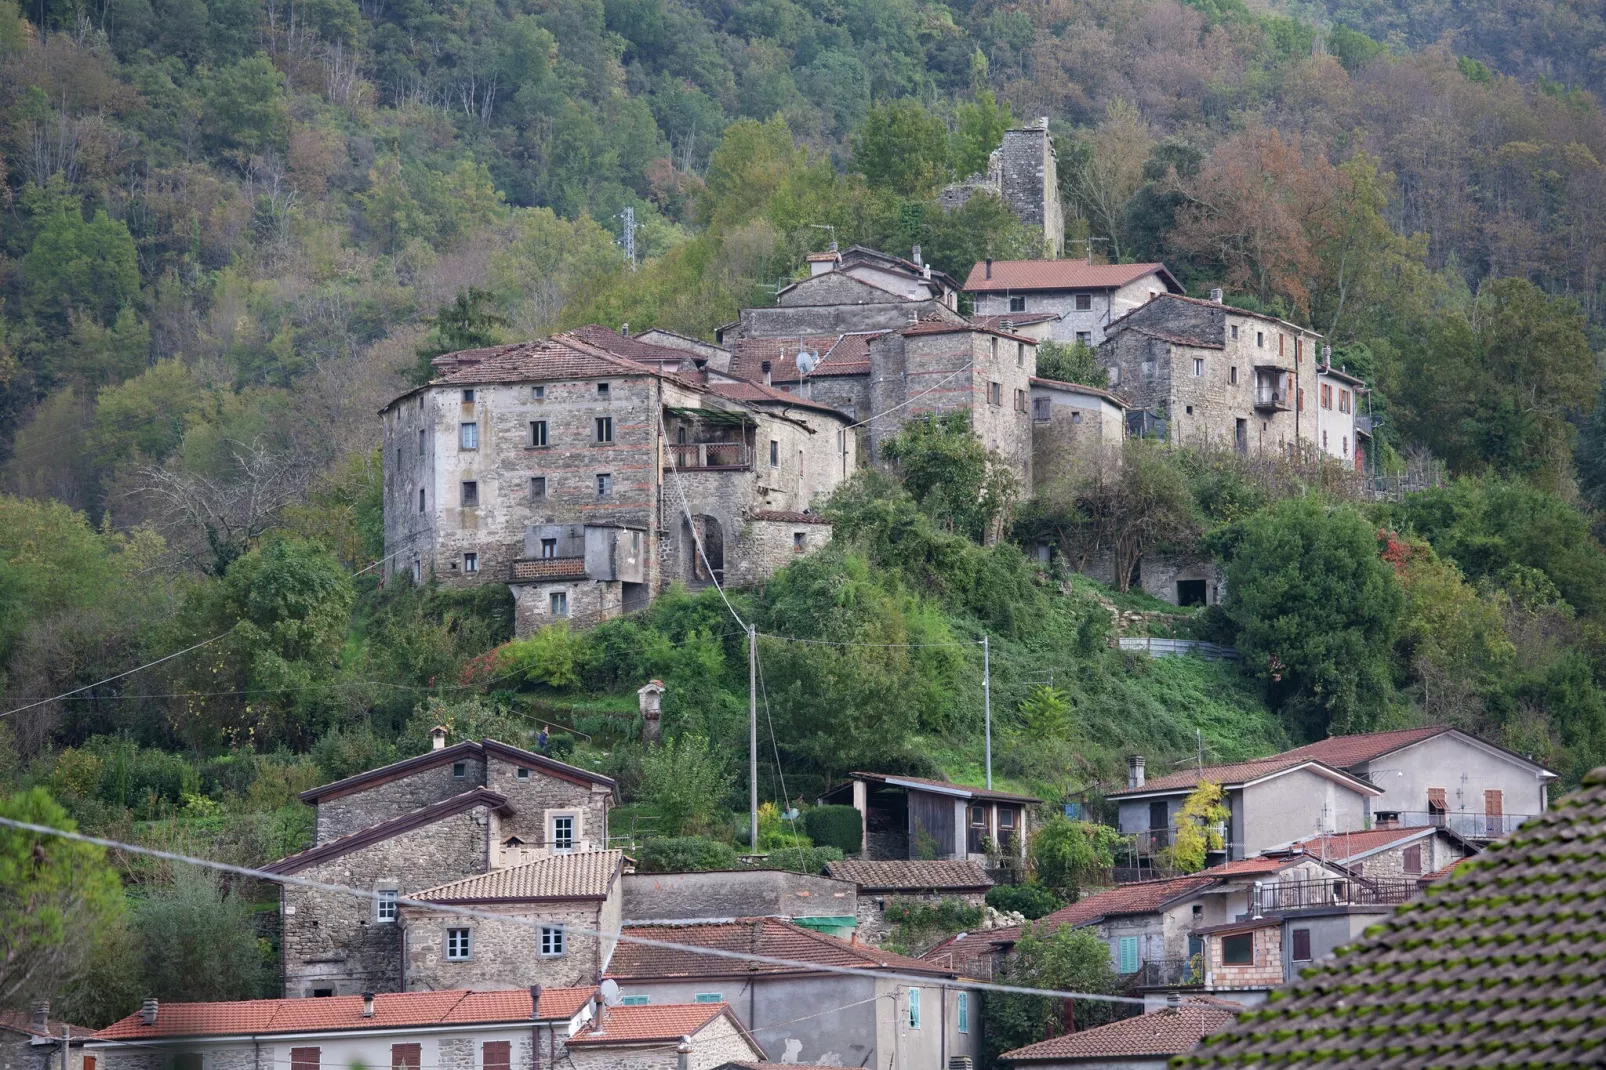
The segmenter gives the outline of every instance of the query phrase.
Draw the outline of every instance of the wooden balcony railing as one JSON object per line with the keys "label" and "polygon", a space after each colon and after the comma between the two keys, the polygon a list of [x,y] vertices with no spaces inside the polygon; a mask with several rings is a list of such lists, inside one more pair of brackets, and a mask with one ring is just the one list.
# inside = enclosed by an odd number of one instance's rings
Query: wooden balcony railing
{"label": "wooden balcony railing", "polygon": [[668,465],[681,470],[731,468],[747,468],[752,464],[751,452],[744,442],[708,442],[697,443],[672,444],[668,446]]}

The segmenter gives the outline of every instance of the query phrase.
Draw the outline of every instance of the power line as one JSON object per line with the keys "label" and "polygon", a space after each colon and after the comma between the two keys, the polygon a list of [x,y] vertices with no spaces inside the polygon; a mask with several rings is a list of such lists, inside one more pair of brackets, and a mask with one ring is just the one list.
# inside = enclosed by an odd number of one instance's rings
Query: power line
{"label": "power line", "polygon": [[939,389],[949,381],[973,367],[974,361],[970,360],[958,369],[948,375],[931,387],[908,398],[904,401],[870,417],[847,426],[843,431],[852,430],[857,427],[867,425],[873,421],[900,409],[912,403],[922,397]]}
{"label": "power line", "polygon": [[135,668],[50,698],[41,699],[0,713],[0,719],[47,703],[63,699],[155,666],[211,644],[228,636],[239,626],[237,624],[228,630],[209,639]]}
{"label": "power line", "polygon": [[760,632],[761,637],[794,643],[846,647],[891,648],[920,648],[969,647],[981,645],[981,641],[954,641],[930,643],[878,643],[847,641],[833,641],[780,635]]}
{"label": "power line", "polygon": [[658,416],[660,431],[670,462],[670,469],[697,555],[701,559],[713,585],[738,625],[745,631],[749,631],[749,625],[735,609],[727,596],[709,560],[702,540],[698,533],[695,521],[678,467],[678,462],[675,456],[660,409]]}
{"label": "power line", "polygon": [[[1143,1006],[1143,999],[1095,993],[1083,993],[979,981],[965,978],[938,978],[931,975],[848,966],[687,944],[630,934],[627,930],[609,932],[564,922],[565,930],[591,937],[713,957],[812,972],[907,981],[912,984],[1067,999],[1086,999]],[[232,864],[8,818],[0,816],[0,826],[210,869],[279,885],[289,885],[376,901],[380,898],[380,892]],[[536,930],[552,922],[523,918],[464,906],[400,897],[388,901],[425,911],[497,922]]]}

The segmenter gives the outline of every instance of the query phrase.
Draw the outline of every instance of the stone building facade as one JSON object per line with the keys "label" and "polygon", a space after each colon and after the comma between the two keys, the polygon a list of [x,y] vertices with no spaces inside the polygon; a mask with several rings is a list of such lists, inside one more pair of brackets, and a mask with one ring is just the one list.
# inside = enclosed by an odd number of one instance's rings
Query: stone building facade
{"label": "stone building facade", "polygon": [[574,1070],[713,1070],[727,1063],[755,1064],[764,1062],[767,1054],[756,1038],[745,1030],[729,1006],[723,1003],[648,1007],[625,1006],[609,1008],[568,1041],[564,1061]]}
{"label": "stone building facade", "polygon": [[38,1004],[28,1011],[0,1011],[0,1070],[83,1070],[83,1044],[93,1030],[49,1017],[49,1006],[47,1002]]}
{"label": "stone building facade", "polygon": [[1126,404],[1117,394],[1100,388],[1033,377],[1031,381],[1032,431],[1032,449],[1034,460],[1034,489],[1038,490],[1072,479],[1092,465],[1119,468],[1122,442],[1126,439]]}
{"label": "stone building facade", "polygon": [[1098,354],[1112,385],[1137,409],[1153,412],[1168,420],[1170,441],[1183,446],[1230,448],[1245,453],[1305,454],[1319,447],[1318,417],[1315,403],[1321,336],[1295,324],[1220,303],[1164,293],[1111,324]]}
{"label": "stone building facade", "polygon": [[1105,340],[1107,328],[1115,321],[1164,293],[1183,294],[1183,287],[1162,263],[1094,264],[1084,259],[1008,261],[988,259],[974,265],[965,283],[965,292],[972,297],[975,316],[988,318],[1052,316],[1045,336],[1057,342],[1096,345]]}
{"label": "stone building facade", "polygon": [[1043,116],[1035,125],[1007,130],[998,148],[990,155],[987,172],[950,185],[939,193],[939,204],[948,211],[962,207],[973,196],[979,193],[997,197],[1012,209],[1023,224],[1041,231],[1043,254],[1048,257],[1063,256],[1065,240],[1065,221],[1057,174],[1057,155],[1049,130],[1049,119]]}

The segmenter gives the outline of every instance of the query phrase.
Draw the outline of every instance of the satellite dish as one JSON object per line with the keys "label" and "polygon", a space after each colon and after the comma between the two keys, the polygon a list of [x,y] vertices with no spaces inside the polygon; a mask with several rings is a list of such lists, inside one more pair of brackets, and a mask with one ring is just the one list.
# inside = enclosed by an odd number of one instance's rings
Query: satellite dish
{"label": "satellite dish", "polygon": [[808,376],[818,362],[818,352],[811,353],[806,350],[800,350],[796,358],[796,364],[800,374]]}
{"label": "satellite dish", "polygon": [[599,991],[606,1006],[612,1007],[619,1005],[622,997],[617,982],[611,978],[606,978],[600,984]]}

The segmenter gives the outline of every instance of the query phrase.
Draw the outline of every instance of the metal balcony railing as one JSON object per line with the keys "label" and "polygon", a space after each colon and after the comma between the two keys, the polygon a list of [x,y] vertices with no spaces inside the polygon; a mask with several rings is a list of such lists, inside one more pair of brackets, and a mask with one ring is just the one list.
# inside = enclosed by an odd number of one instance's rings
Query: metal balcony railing
{"label": "metal balcony railing", "polygon": [[1340,878],[1284,881],[1259,884],[1259,914],[1274,914],[1286,911],[1319,907],[1351,905],[1391,905],[1407,902],[1421,892],[1417,878]]}
{"label": "metal balcony railing", "polygon": [[1431,826],[1445,828],[1467,839],[1482,840],[1492,840],[1508,835],[1534,816],[1525,814],[1490,814],[1458,811],[1448,812],[1403,812],[1399,814],[1399,821],[1402,827],[1415,828]]}
{"label": "metal balcony railing", "polygon": [[744,442],[709,442],[696,443],[672,444],[668,446],[668,460],[673,467],[682,470],[716,468],[748,468],[752,462],[751,452]]}
{"label": "metal balcony railing", "polygon": [[1190,959],[1172,958],[1144,962],[1137,973],[1127,978],[1130,987],[1135,988],[1202,984],[1204,979],[1202,956],[1196,956]]}

